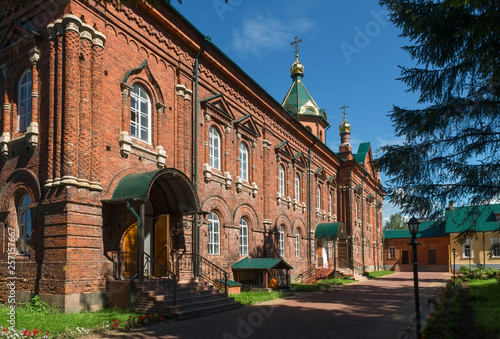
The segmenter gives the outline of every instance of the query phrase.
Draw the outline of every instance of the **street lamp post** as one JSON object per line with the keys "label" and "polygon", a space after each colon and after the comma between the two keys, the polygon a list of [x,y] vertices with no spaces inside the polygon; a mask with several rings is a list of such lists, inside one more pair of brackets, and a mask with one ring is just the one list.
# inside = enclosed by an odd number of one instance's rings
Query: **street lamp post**
{"label": "street lamp post", "polygon": [[457,249],[453,248],[453,276],[454,284],[455,286],[455,282],[456,266],[455,268],[456,260],[456,250]]}
{"label": "street lamp post", "polygon": [[417,245],[421,245],[419,244],[416,238],[418,231],[420,223],[414,216],[408,222],[408,226],[410,233],[412,236],[411,242],[407,245],[412,245],[413,259],[413,265],[414,287],[415,302],[416,322],[416,330],[417,338],[421,339],[421,328],[420,305],[419,298],[418,275],[417,247]]}

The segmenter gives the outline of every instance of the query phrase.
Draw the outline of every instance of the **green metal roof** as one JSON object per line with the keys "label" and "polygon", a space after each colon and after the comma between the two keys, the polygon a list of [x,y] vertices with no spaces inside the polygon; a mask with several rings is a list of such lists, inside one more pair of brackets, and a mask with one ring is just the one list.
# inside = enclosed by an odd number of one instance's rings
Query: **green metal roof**
{"label": "green metal roof", "polygon": [[282,103],[282,107],[292,115],[297,118],[302,115],[303,116],[314,116],[321,117],[328,124],[325,110],[319,108],[312,97],[307,90],[301,80],[302,76],[300,75],[296,75],[292,78],[294,79],[292,85],[289,90]]}
{"label": "green metal roof", "polygon": [[341,240],[346,239],[347,233],[344,223],[336,222],[334,223],[321,223],[316,226],[315,233],[315,238],[318,239],[322,238],[333,239],[337,238]]}
{"label": "green metal roof", "polygon": [[491,204],[489,205],[471,206],[457,207],[452,210],[448,209],[446,211],[446,224],[445,228],[447,233],[459,232],[471,227],[477,232],[496,231],[500,226],[500,221],[496,221],[496,215],[500,209],[500,204]]}
{"label": "green metal roof", "polygon": [[282,269],[293,269],[293,267],[280,258],[245,258],[232,265],[232,269],[237,270],[261,270]]}
{"label": "green metal roof", "polygon": [[[436,237],[440,237],[447,236],[444,226],[442,222],[421,222],[419,227],[419,231],[416,237],[419,238]],[[407,228],[399,230],[383,230],[385,240],[386,239],[411,238],[411,234]]]}
{"label": "green metal roof", "polygon": [[181,213],[200,212],[200,205],[198,196],[190,180],[181,172],[172,168],[166,168],[160,170],[130,174],[121,179],[117,185],[113,193],[112,199],[105,201],[109,203],[123,203],[127,201],[146,201],[149,197],[150,192],[153,185],[158,185],[163,194],[162,198],[168,206],[170,212],[177,213]]}
{"label": "green metal roof", "polygon": [[367,154],[368,153],[370,148],[370,143],[368,142],[364,142],[366,143],[361,143],[358,148],[358,152],[354,155],[356,161],[361,164],[364,164]]}

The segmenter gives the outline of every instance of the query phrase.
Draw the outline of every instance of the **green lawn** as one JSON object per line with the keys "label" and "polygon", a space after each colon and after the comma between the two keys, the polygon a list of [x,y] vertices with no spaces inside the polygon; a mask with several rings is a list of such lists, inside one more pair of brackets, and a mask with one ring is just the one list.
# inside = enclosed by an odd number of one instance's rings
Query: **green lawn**
{"label": "green lawn", "polygon": [[487,333],[500,338],[500,285],[496,279],[488,279],[486,280],[473,280],[469,281],[469,299],[474,311],[474,317],[476,324],[484,328]]}
{"label": "green lawn", "polygon": [[[23,330],[31,332],[38,331],[37,336],[41,336],[46,335],[50,338],[75,338],[93,332],[101,332],[108,329],[114,329],[116,323],[116,328],[124,329],[125,327],[136,326],[144,324],[148,321],[149,317],[145,319],[144,315],[128,311],[113,309],[107,309],[96,312],[84,312],[68,314],[63,314],[54,309],[47,308],[35,310],[31,308],[23,306],[17,306],[16,311],[15,323],[16,332],[24,335]],[[9,308],[4,305],[0,305],[0,332],[4,332],[4,329],[8,329],[12,325],[7,322],[10,318],[8,314]],[[13,336],[13,332],[8,333]]]}
{"label": "green lawn", "polygon": [[374,272],[369,272],[368,277],[369,279],[373,279],[392,274],[394,274],[394,271],[372,271]]}
{"label": "green lawn", "polygon": [[290,292],[270,291],[272,292],[242,292],[238,294],[230,294],[230,297],[232,297],[243,305],[248,305],[274,299],[281,298],[292,295],[294,294]]}

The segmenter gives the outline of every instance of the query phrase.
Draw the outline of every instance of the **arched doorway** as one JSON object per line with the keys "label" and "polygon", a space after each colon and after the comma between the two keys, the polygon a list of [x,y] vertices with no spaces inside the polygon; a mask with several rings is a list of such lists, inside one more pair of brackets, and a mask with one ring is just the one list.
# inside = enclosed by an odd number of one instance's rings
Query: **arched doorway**
{"label": "arched doorway", "polygon": [[[104,201],[105,203],[126,205],[121,210],[128,214],[131,224],[126,229],[121,239],[117,265],[122,268],[125,263],[125,275],[121,271],[121,277],[132,277],[137,271],[141,275],[156,276],[163,276],[166,270],[173,271],[171,256],[176,249],[172,240],[172,226],[189,222],[194,225],[197,221],[197,216],[201,213],[199,200],[193,186],[187,177],[181,171],[169,168],[156,171],[130,174],[121,179],[114,190],[112,199]],[[197,233],[183,234],[186,244],[193,244]],[[183,231],[183,227],[178,227],[176,234]],[[191,224],[191,231],[197,230]],[[192,251],[197,248],[188,248]]]}

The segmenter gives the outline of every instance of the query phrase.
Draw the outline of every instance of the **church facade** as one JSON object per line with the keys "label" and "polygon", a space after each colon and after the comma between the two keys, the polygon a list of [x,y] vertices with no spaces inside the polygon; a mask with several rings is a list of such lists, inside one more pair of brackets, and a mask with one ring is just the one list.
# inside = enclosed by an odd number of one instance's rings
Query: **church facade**
{"label": "church facade", "polygon": [[[373,167],[370,143],[363,143],[354,153],[349,142],[351,127],[346,120],[339,121],[340,149],[335,151],[326,146],[325,131],[330,125],[325,111],[319,109],[302,82],[304,67],[296,57],[291,69],[292,84],[282,103],[277,102],[172,7],[164,3],[155,8],[143,3],[130,7],[79,0],[39,1],[29,7],[4,7],[0,27],[0,152],[0,300],[5,301],[9,292],[7,282],[15,275],[17,300],[21,301],[35,294],[67,311],[103,308],[120,257],[130,265],[127,278],[133,279],[134,267],[148,258],[169,267],[176,257],[193,258],[198,255],[232,275],[231,267],[243,258],[281,258],[292,267],[292,278],[312,266],[329,265],[334,259],[367,271],[382,268],[382,204],[384,193],[377,170]],[[318,232],[318,226],[335,229],[332,234]]]}

